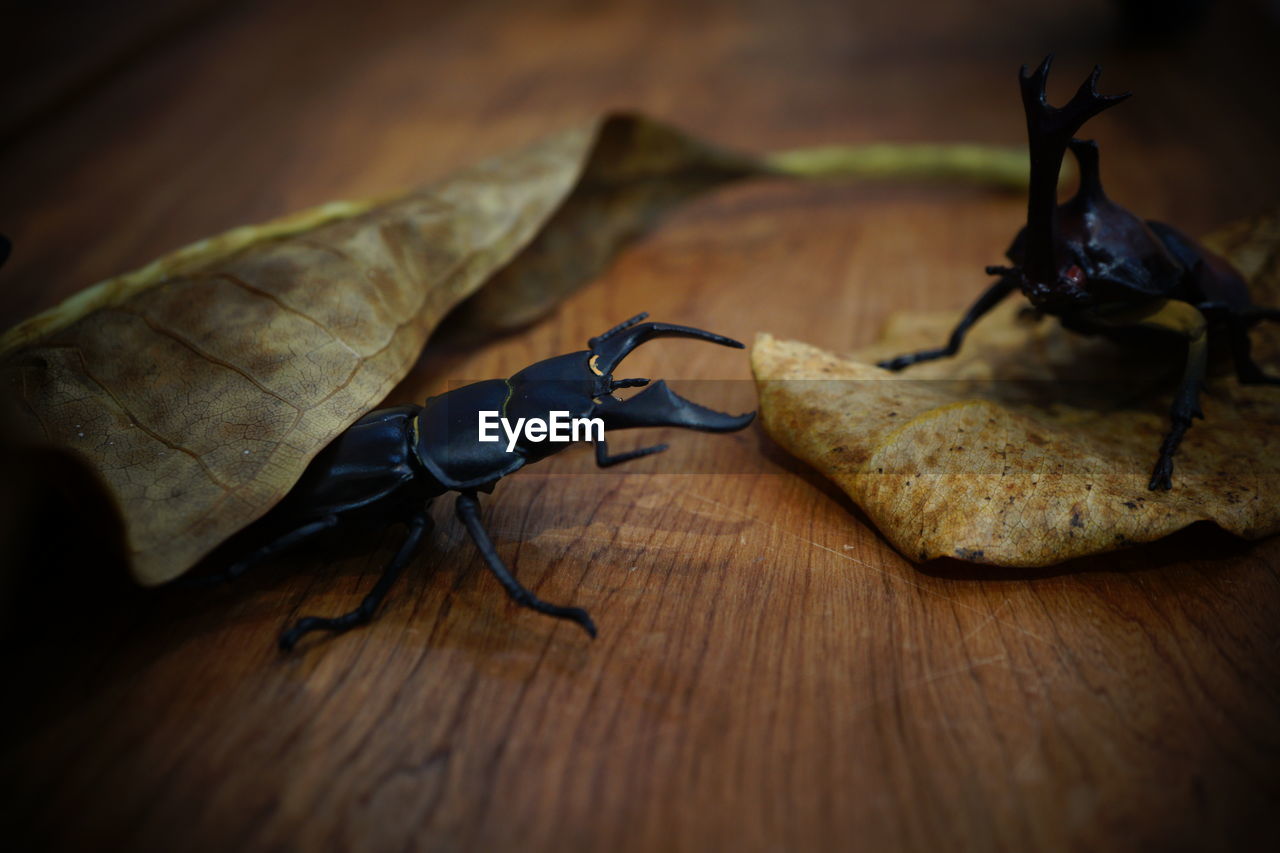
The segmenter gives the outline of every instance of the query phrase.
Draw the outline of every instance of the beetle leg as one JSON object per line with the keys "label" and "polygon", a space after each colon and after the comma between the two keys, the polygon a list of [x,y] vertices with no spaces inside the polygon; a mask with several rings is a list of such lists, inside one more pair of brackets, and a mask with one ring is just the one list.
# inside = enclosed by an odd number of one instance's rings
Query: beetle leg
{"label": "beetle leg", "polygon": [[1187,355],[1182,378],[1170,409],[1171,428],[1162,442],[1159,455],[1148,488],[1169,490],[1172,486],[1173,457],[1194,417],[1204,418],[1199,400],[1206,369],[1208,348],[1206,328],[1202,324],[1196,329],[1187,332]]}
{"label": "beetle leg", "polygon": [[[1248,334],[1250,326],[1257,320],[1251,320],[1247,315],[1231,314],[1228,320],[1228,330],[1235,369],[1238,380],[1241,384],[1280,384],[1280,378],[1266,374],[1253,359],[1251,353],[1251,341]],[[1280,311],[1276,317],[1280,320]]]}
{"label": "beetle leg", "polygon": [[411,560],[433,522],[424,508],[408,520],[408,535],[395,555],[387,565],[378,581],[356,609],[335,618],[307,617],[302,618],[279,637],[279,647],[284,651],[292,650],[300,638],[311,631],[324,630],[339,633],[370,621],[405,565]]}
{"label": "beetle leg", "polygon": [[646,456],[662,452],[668,449],[668,444],[661,444],[609,456],[606,439],[595,442],[595,454],[598,467],[604,468]]}
{"label": "beetle leg", "polygon": [[544,614],[577,622],[592,638],[596,636],[596,628],[588,613],[581,608],[558,606],[542,601],[517,581],[499,556],[479,517],[479,503],[474,493],[459,493],[455,506],[458,518],[464,524],[489,568],[515,603]]}
{"label": "beetle leg", "polygon": [[1243,316],[1248,320],[1254,322],[1265,320],[1276,322],[1280,322],[1280,308],[1274,308],[1258,306],[1251,306],[1242,312]]}
{"label": "beetle leg", "polygon": [[878,366],[890,370],[897,371],[916,363],[954,356],[959,350],[967,332],[979,319],[993,308],[1016,288],[1016,278],[1010,274],[1004,274],[979,297],[966,312],[954,329],[946,345],[942,347],[907,354],[877,362]]}
{"label": "beetle leg", "polygon": [[1142,305],[1096,316],[1096,320],[1106,325],[1119,326],[1137,326],[1161,330],[1183,337],[1187,343],[1186,360],[1181,380],[1170,410],[1171,428],[1162,441],[1158,459],[1147,488],[1169,490],[1172,486],[1173,457],[1195,417],[1203,418],[1199,400],[1207,365],[1208,345],[1207,324],[1202,313],[1189,303],[1172,299],[1156,299]]}
{"label": "beetle leg", "polygon": [[246,557],[234,563],[221,573],[203,577],[185,578],[175,582],[175,586],[188,587],[206,587],[233,581],[261,562],[279,552],[289,548],[332,528],[338,524],[338,515],[329,515],[320,519],[309,522],[281,536],[262,546]]}

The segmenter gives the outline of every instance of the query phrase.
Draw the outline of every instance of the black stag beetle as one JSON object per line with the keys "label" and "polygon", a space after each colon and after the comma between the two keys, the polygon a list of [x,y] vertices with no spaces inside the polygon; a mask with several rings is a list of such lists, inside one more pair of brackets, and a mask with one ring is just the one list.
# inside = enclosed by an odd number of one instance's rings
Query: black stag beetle
{"label": "black stag beetle", "polygon": [[[498,412],[510,421],[565,412],[572,418],[599,417],[605,429],[669,426],[712,432],[741,430],[753,420],[754,413],[733,416],[704,408],[673,393],[661,379],[627,400],[613,396],[616,389],[647,386],[649,379],[614,379],[613,371],[630,352],[646,341],[666,337],[692,338],[741,349],[741,342],[696,328],[646,321],[643,313],[590,340],[586,350],[539,361],[507,379],[488,380],[464,386],[427,400],[424,406],[408,405],[376,410],[361,418],[316,456],[293,489],[263,521],[285,532],[214,578],[228,581],[269,556],[349,520],[404,521],[409,534],[370,592],[356,609],[335,618],[305,617],[280,636],[279,646],[287,652],[307,633],[319,630],[341,632],[370,620],[405,565],[411,560],[432,524],[427,508],[432,499],[452,490],[458,493],[455,510],[491,571],[517,605],[578,623],[593,638],[597,630],[586,610],[545,603],[519,583],[502,561],[480,519],[477,492],[490,492],[499,479],[568,447],[568,442],[538,441],[522,432],[508,453],[506,441],[480,442],[478,425],[481,412]],[[595,441],[596,464],[605,467],[663,451],[663,444],[611,455],[602,434]]]}
{"label": "black stag beetle", "polygon": [[[1004,298],[1020,288],[1039,313],[1054,315],[1070,330],[1087,334],[1106,334],[1122,341],[1138,326],[1182,337],[1187,347],[1185,367],[1171,409],[1172,427],[1164,437],[1148,488],[1171,489],[1173,457],[1194,416],[1203,418],[1198,399],[1206,370],[1209,332],[1228,335],[1238,381],[1249,384],[1278,384],[1280,378],[1265,375],[1251,357],[1248,330],[1260,320],[1280,320],[1280,310],[1252,306],[1244,278],[1225,260],[1167,224],[1142,220],[1110,200],[1101,187],[1097,143],[1072,138],[1087,120],[1128,97],[1129,93],[1101,97],[1095,88],[1100,69],[1096,67],[1067,105],[1058,109],[1048,104],[1045,87],[1053,55],[1048,56],[1033,74],[1021,68],[1020,84],[1028,131],[1031,165],[1027,222],[1006,253],[1013,267],[989,266],[986,273],[999,277],[964,314],[945,346],[881,361],[879,366],[897,371],[918,362],[952,356],[958,351],[969,328]],[[1080,166],[1080,183],[1076,197],[1058,206],[1056,192],[1061,162],[1069,147]]]}

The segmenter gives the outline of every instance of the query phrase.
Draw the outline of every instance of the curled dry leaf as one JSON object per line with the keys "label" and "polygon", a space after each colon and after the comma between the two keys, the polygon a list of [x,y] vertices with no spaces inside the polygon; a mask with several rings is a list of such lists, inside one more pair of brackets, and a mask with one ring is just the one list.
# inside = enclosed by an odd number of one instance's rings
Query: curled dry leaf
{"label": "curled dry leaf", "polygon": [[823,151],[816,160],[794,151],[780,164],[721,151],[660,124],[635,116],[612,116],[472,168],[425,189],[385,201],[331,203],[269,224],[234,229],[87,289],[0,337],[1,399],[20,441],[70,450],[97,473],[121,515],[134,576],[147,585],[170,580],[279,501],[318,451],[357,418],[375,406],[408,371],[442,316],[469,297],[474,300],[458,312],[459,323],[492,330],[528,323],[602,269],[621,245],[678,202],[720,184],[752,175],[793,175],[801,177],[939,175],[966,177],[1000,184],[1025,167],[1025,153],[965,147],[963,156],[906,147],[896,163],[881,150]]}
{"label": "curled dry leaf", "polygon": [[[1041,566],[1159,538],[1199,520],[1209,520],[1242,537],[1257,538],[1280,531],[1280,387],[1240,386],[1221,363],[1204,396],[1205,419],[1191,429],[1177,457],[1172,491],[1148,491],[1146,482],[1167,422],[1167,410],[1183,358],[1179,347],[1123,348],[1106,340],[1073,335],[1051,320],[1035,321],[1012,299],[975,325],[957,358],[918,365],[903,375],[881,370],[874,361],[944,342],[959,314],[906,314],[895,317],[878,343],[844,359],[803,344],[760,335],[751,352],[764,427],[776,442],[829,477],[855,501],[901,553],[921,561],[944,556],[1004,566]],[[1256,304],[1280,305],[1280,216],[1269,216],[1225,229],[1206,241],[1247,275]],[[1273,374],[1280,366],[1278,336],[1263,325],[1254,331],[1255,356]]]}
{"label": "curled dry leaf", "polygon": [[104,282],[11,331],[4,340],[4,388],[14,400],[19,430],[29,439],[71,448],[99,472],[123,516],[134,575],[148,585],[169,580],[276,503],[291,487],[312,457],[351,422],[376,405],[407,372],[443,315],[497,274],[506,295],[485,314],[494,325],[535,315],[566,291],[539,290],[538,280],[579,262],[571,250],[591,241],[591,261],[604,262],[621,232],[596,240],[565,232],[557,218],[579,185],[604,206],[617,195],[625,209],[632,184],[670,186],[658,202],[633,204],[616,215],[654,216],[661,202],[747,174],[747,163],[641,119],[619,118],[563,133],[510,156],[494,159],[419,192],[382,202],[334,203],[267,225],[238,229],[180,251],[131,274]]}

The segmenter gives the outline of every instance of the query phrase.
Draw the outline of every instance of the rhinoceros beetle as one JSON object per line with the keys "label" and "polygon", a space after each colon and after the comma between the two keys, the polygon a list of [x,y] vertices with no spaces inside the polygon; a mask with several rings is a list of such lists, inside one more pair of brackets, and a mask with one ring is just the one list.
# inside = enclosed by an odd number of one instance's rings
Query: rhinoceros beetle
{"label": "rhinoceros beetle", "polygon": [[[1280,310],[1252,306],[1244,279],[1229,263],[1168,224],[1141,219],[1110,200],[1101,189],[1097,143],[1073,138],[1085,121],[1128,97],[1129,93],[1102,97],[1095,89],[1100,70],[1096,67],[1067,105],[1057,109],[1048,103],[1045,88],[1052,54],[1031,74],[1024,65],[1019,76],[1028,133],[1031,162],[1027,222],[1006,253],[1013,266],[987,266],[987,274],[999,277],[967,310],[944,346],[884,360],[878,365],[891,370],[956,354],[969,328],[1004,298],[1020,288],[1038,313],[1056,316],[1067,329],[1086,334],[1104,334],[1123,342],[1138,327],[1179,336],[1187,343],[1186,363],[1170,410],[1171,428],[1163,439],[1148,489],[1171,489],[1174,454],[1194,417],[1203,417],[1198,401],[1206,368],[1209,335],[1228,335],[1238,381],[1250,384],[1278,384],[1280,379],[1263,373],[1250,356],[1249,329],[1260,320],[1280,320]],[[1078,162],[1080,174],[1078,194],[1059,206],[1056,191],[1062,159],[1069,147]]]}
{"label": "rhinoceros beetle", "polygon": [[[588,341],[588,349],[540,361],[509,377],[466,385],[427,400],[424,406],[408,405],[374,410],[357,421],[316,456],[287,496],[260,522],[283,532],[213,579],[231,580],[266,558],[347,521],[405,522],[409,534],[358,608],[335,618],[305,617],[279,637],[279,646],[287,652],[307,633],[320,630],[341,632],[369,621],[432,525],[427,507],[432,499],[451,491],[459,493],[454,508],[490,570],[517,605],[575,622],[594,638],[597,629],[585,609],[545,603],[518,582],[498,554],[480,519],[478,492],[491,492],[499,479],[570,446],[522,434],[510,444],[478,441],[480,412],[500,412],[505,419],[542,418],[565,411],[573,418],[599,417],[605,429],[670,426],[713,432],[741,430],[753,420],[754,413],[733,416],[710,410],[678,396],[661,380],[650,385],[648,379],[614,379],[613,372],[628,353],[648,340],[666,337],[692,338],[741,349],[741,342],[696,328],[645,321],[643,313]],[[595,442],[596,463],[602,468],[663,451],[663,444],[611,455],[602,433]],[[625,401],[613,395],[616,389],[649,386]]]}

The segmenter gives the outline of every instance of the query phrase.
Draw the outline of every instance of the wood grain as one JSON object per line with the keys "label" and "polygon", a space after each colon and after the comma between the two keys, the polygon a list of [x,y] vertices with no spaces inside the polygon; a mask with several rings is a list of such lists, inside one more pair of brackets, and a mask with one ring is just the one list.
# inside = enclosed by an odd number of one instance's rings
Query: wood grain
{"label": "wood grain", "polygon": [[[729,436],[671,435],[679,454],[600,474],[576,451],[505,480],[485,503],[487,524],[516,573],[544,598],[587,606],[602,629],[599,640],[510,606],[443,503],[431,544],[371,627],[281,657],[273,639],[298,614],[342,612],[359,599],[397,544],[400,530],[356,532],[290,556],[227,589],[140,591],[102,569],[109,528],[93,531],[87,493],[38,459],[8,459],[0,506],[22,566],[7,573],[1,828],[18,849],[815,849],[1267,849],[1280,790],[1280,548],[1274,540],[1250,546],[1207,527],[1146,547],[1030,574],[903,560],[840,494],[753,431]],[[428,179],[614,106],[642,108],[725,144],[755,150],[846,140],[1021,139],[1013,70],[1053,47],[1060,53],[1052,93],[1060,97],[1097,60],[1106,90],[1135,89],[1137,97],[1093,123],[1113,198],[1196,232],[1274,204],[1280,179],[1273,94],[1280,74],[1267,57],[1275,25],[1251,4],[1219,4],[1201,26],[1170,42],[1131,48],[1113,36],[1110,4],[739,4],[723,3],[271,3],[230,5],[143,52],[1,148],[0,229],[14,238],[15,255],[0,276],[0,318],[6,325],[86,284],[206,234],[337,197],[360,197]],[[1021,222],[1022,200],[953,188],[776,184],[730,188],[678,214],[548,320],[478,350],[435,343],[390,401],[414,401],[459,381],[497,376],[565,350],[638,310],[748,339],[759,329],[841,352],[870,342],[892,309],[964,306]],[[637,375],[748,382],[744,356],[675,340],[649,346],[627,362]],[[18,485],[37,474],[60,489],[62,503]]]}

